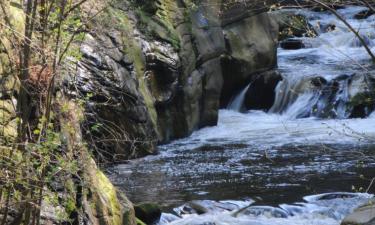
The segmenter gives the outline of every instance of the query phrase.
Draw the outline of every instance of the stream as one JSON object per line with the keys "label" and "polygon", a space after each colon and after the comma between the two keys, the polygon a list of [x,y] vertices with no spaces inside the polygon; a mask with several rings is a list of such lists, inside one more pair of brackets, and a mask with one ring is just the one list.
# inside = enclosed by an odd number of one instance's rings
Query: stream
{"label": "stream", "polygon": [[[241,91],[228,108],[220,110],[218,126],[201,129],[193,133],[190,137],[159,146],[159,154],[131,161],[109,169],[109,176],[115,185],[126,192],[132,203],[157,202],[164,212],[158,225],[171,224],[246,224],[269,225],[274,224],[339,225],[341,220],[356,207],[368,201],[373,195],[365,193],[375,173],[375,162],[373,158],[375,145],[375,114],[368,108],[362,109],[361,114],[365,114],[366,118],[352,118],[354,109],[348,104],[349,96],[359,88],[362,80],[371,75],[375,70],[370,65],[369,57],[355,36],[335,16],[325,12],[313,12],[306,10],[293,10],[297,13],[305,15],[313,26],[323,27],[334,24],[334,31],[318,31],[318,36],[313,38],[299,38],[306,47],[298,50],[278,50],[279,68],[283,78],[275,90],[276,98],[274,105],[269,112],[255,111],[238,112],[242,105],[245,90]],[[362,34],[366,36],[366,41],[375,52],[375,15],[358,21],[354,16],[365,8],[352,6],[338,11]],[[318,88],[310,83],[313,79],[322,81]],[[371,186],[368,193],[373,193],[375,189]]]}

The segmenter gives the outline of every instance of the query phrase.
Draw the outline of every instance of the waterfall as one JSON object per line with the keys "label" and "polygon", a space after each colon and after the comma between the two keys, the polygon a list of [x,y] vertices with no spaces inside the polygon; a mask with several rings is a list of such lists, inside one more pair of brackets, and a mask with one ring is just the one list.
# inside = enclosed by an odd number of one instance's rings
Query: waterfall
{"label": "waterfall", "polygon": [[[278,49],[278,66],[283,78],[274,90],[275,96],[274,104],[268,112],[283,115],[291,119],[311,117],[339,119],[366,117],[375,109],[375,74],[374,67],[368,66],[369,58],[359,40],[345,25],[332,14],[303,11],[297,12],[303,14],[314,27],[334,27],[334,30],[320,29],[318,37],[305,37],[299,38],[307,47],[295,50]],[[365,9],[358,7],[349,7],[338,11],[362,36],[371,48],[375,42],[375,33],[374,28],[375,16],[362,20],[354,19],[355,15]],[[250,83],[231,101],[227,108],[231,110],[240,111],[244,109],[244,101],[250,86]]]}
{"label": "waterfall", "polygon": [[341,75],[328,80],[322,77],[310,77],[298,80],[294,80],[289,77],[284,77],[284,81],[280,82],[276,89],[276,98],[274,104],[269,112],[274,113],[282,114],[292,119],[311,117],[345,119],[353,117],[364,117],[368,116],[374,108],[371,102],[373,101],[373,94],[367,90],[372,89],[373,84],[366,82],[366,74],[354,74],[350,75]]}
{"label": "waterfall", "polygon": [[[279,65],[283,78],[275,90],[275,101],[269,113],[281,114],[292,119],[309,117],[343,119],[369,116],[375,108],[375,83],[374,68],[367,66],[369,58],[358,39],[347,27],[332,14],[308,12],[302,12],[314,27],[322,27],[333,26],[333,30],[321,29],[317,38],[302,37],[301,39],[307,47],[296,50],[286,50],[279,48],[278,53]],[[373,28],[375,20],[374,16],[361,20],[354,19],[355,15],[365,8],[355,7],[349,7],[338,11],[362,36],[371,48],[375,42],[375,33]]]}
{"label": "waterfall", "polygon": [[251,83],[250,83],[228,104],[227,109],[229,109],[235,111],[241,111],[246,94],[251,85]]}

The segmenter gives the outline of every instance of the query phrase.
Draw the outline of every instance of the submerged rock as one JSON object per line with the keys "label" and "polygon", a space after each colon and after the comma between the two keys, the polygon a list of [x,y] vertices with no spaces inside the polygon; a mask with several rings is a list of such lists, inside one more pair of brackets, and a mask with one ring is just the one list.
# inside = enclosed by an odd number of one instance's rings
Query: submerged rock
{"label": "submerged rock", "polygon": [[[229,201],[227,201],[219,202],[210,200],[195,200],[175,209],[176,213],[181,216],[181,215],[190,214],[197,214],[199,215],[209,213],[214,213],[221,212],[237,210],[241,207],[236,204]],[[249,202],[249,204],[251,203],[253,202]]]}
{"label": "submerged rock", "polygon": [[323,200],[342,199],[353,198],[358,197],[358,195],[354,193],[338,192],[334,193],[330,193],[318,195],[316,195],[314,199],[310,199],[310,201],[312,200],[316,201]]}
{"label": "submerged rock", "polygon": [[247,215],[258,216],[262,216],[276,218],[286,218],[289,216],[288,212],[280,208],[273,207],[269,206],[253,206],[246,208],[242,211],[236,214],[236,217],[243,215],[249,216]]}
{"label": "submerged rock", "polygon": [[289,38],[285,40],[280,43],[280,47],[287,50],[296,50],[298,49],[305,48],[305,45],[302,40]]}
{"label": "submerged rock", "polygon": [[371,16],[375,14],[375,12],[374,11],[370,9],[365,9],[367,10],[364,10],[358,13],[353,17],[356,19],[360,19],[358,20],[365,19],[366,19]]}

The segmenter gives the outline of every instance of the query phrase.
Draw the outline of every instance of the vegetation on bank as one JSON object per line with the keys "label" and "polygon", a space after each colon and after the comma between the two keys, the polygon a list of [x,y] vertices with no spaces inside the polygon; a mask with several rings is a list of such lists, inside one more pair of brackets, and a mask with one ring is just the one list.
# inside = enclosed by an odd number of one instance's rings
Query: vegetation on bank
{"label": "vegetation on bank", "polygon": [[85,117],[83,108],[85,99],[70,99],[66,97],[61,82],[69,72],[69,68],[81,59],[80,44],[84,39],[89,24],[106,7],[106,3],[98,4],[96,2],[84,0],[80,1],[65,0],[61,1],[38,1],[28,0],[24,2],[9,0],[0,2],[0,30],[1,80],[6,82],[1,88],[1,111],[2,123],[0,161],[0,224],[30,224],[35,225],[51,223],[77,224],[89,219],[93,224],[135,224],[133,208],[126,198],[120,196],[110,182],[97,167],[82,137],[80,126]]}
{"label": "vegetation on bank", "polygon": [[[157,124],[157,117],[151,94],[144,83],[145,63],[142,50],[131,33],[138,28],[149,39],[157,38],[167,42],[178,52],[181,47],[181,37],[176,30],[173,19],[174,1],[158,1],[134,0],[133,5],[138,20],[134,21],[115,7],[110,7],[104,2],[85,0],[39,1],[27,0],[23,2],[12,0],[0,1],[0,76],[1,80],[0,97],[0,225],[11,224],[42,224],[47,221],[76,224],[87,217],[98,224],[135,224],[134,212],[131,205],[123,195],[119,194],[102,172],[96,166],[94,160],[95,156],[88,148],[82,137],[80,125],[85,118],[84,107],[86,96],[73,100],[66,97],[61,82],[70,72],[69,68],[81,59],[80,46],[88,30],[92,28],[94,20],[104,27],[110,27],[122,31],[125,45],[124,52],[131,56],[140,84],[140,88],[153,122]],[[352,104],[367,104],[368,96],[359,96]],[[223,10],[236,5],[237,1],[228,1]],[[317,4],[326,8],[333,8],[328,5],[313,1]],[[200,3],[189,2],[193,8]],[[270,8],[282,7],[271,3]],[[185,19],[190,20],[188,10]]]}

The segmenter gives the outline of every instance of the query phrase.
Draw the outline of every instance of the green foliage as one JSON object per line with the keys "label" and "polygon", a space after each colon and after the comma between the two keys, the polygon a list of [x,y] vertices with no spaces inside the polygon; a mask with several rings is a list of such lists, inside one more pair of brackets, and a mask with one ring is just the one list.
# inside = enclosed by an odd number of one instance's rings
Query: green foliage
{"label": "green foliage", "polygon": [[[64,64],[67,60],[71,62],[76,62],[82,58],[79,47],[85,36],[84,29],[86,25],[83,21],[81,12],[79,7],[74,7],[73,2],[67,1],[44,1],[48,5],[43,5],[43,1],[36,1],[27,0],[25,5],[30,3],[35,12],[33,13],[27,8],[9,11],[17,15],[16,22],[8,24],[9,28],[5,33],[0,26],[0,42],[6,39],[15,46],[21,47],[12,49],[11,55],[22,55],[28,60],[29,64],[23,64],[16,59],[9,58],[9,63],[14,69],[13,73],[20,71],[20,76],[26,74],[21,71],[27,71],[25,79],[19,79],[21,83],[23,94],[18,90],[18,96],[26,96],[26,101],[18,106],[20,112],[36,111],[42,113],[25,116],[17,116],[14,120],[13,115],[9,114],[19,127],[12,142],[1,142],[0,151],[0,211],[8,211],[25,214],[25,224],[35,224],[40,218],[42,204],[55,209],[55,213],[60,221],[68,221],[71,213],[76,210],[74,185],[70,182],[72,177],[76,177],[82,169],[79,156],[67,144],[72,144],[63,141],[61,128],[68,125],[60,123],[61,117],[71,110],[68,105],[58,107],[54,101],[54,83],[65,69]],[[58,193],[66,196],[63,202],[56,191],[56,182],[64,188]],[[1,14],[0,22],[8,23]],[[22,33],[30,33],[31,35],[23,37]],[[1,1],[2,10],[7,6]],[[9,131],[0,134],[8,136]],[[0,220],[0,225],[8,222]],[[31,18],[29,21],[22,19],[26,17]],[[24,53],[30,48],[29,54]],[[22,31],[24,26],[27,32]],[[32,215],[27,219],[28,214]],[[26,209],[23,213],[22,208]]]}
{"label": "green foliage", "polygon": [[170,43],[177,51],[180,47],[180,39],[168,16],[165,12],[161,13],[158,10],[156,15],[155,13],[151,14],[146,11],[144,11],[142,7],[136,7],[135,11],[138,18],[138,22],[137,26],[147,38],[152,39],[160,39]]}

